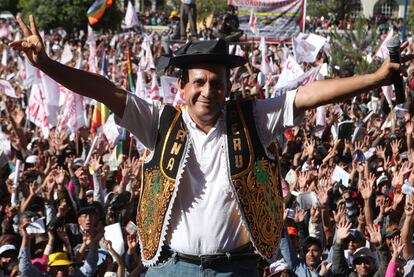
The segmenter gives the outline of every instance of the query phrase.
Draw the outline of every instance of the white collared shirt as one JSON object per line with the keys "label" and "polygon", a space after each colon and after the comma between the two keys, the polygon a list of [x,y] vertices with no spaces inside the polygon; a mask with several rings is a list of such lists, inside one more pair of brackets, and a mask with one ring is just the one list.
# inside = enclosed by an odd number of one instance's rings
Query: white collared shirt
{"label": "white collared shirt", "polygon": [[[189,157],[177,192],[167,233],[167,244],[175,251],[188,254],[199,255],[221,253],[232,250],[249,242],[247,230],[243,225],[231,187],[227,167],[227,159],[225,149],[225,132],[224,115],[220,116],[215,126],[206,134],[197,128],[186,110],[183,111],[183,119],[187,129],[190,142]],[[268,146],[284,128],[293,126],[293,107],[296,91],[290,91],[280,97],[256,101],[253,110],[254,118],[244,120],[254,120],[258,131],[259,137],[263,145]],[[149,103],[131,94],[127,98],[127,104],[121,123],[117,118],[117,123],[126,128],[132,133],[149,149],[154,149],[158,126],[159,117],[161,113],[159,105]]]}

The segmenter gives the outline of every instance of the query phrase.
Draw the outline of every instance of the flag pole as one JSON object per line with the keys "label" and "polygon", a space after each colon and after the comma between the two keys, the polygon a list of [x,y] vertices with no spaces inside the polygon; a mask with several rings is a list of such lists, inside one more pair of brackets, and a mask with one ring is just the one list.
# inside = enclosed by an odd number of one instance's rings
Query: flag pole
{"label": "flag pole", "polygon": [[401,41],[403,41],[403,43],[406,39],[406,34],[407,18],[408,2],[408,0],[404,0],[404,8],[403,23],[401,35]]}

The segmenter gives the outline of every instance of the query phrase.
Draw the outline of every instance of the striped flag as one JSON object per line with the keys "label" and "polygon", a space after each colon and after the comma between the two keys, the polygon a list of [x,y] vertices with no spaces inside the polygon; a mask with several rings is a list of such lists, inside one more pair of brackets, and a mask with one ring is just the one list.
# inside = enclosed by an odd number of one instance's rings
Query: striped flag
{"label": "striped flag", "polygon": [[112,0],[96,0],[88,10],[87,13],[88,20],[91,25],[95,24],[100,20],[104,13],[106,9],[111,7],[112,3]]}
{"label": "striped flag", "polygon": [[161,98],[159,90],[159,87],[156,74],[153,74],[152,76],[152,80],[151,89],[149,91],[149,97],[153,100],[158,100],[158,102]]}
{"label": "striped flag", "polygon": [[132,71],[132,67],[130,53],[129,49],[127,49],[127,66],[128,74],[129,86],[129,91],[135,91],[135,88],[133,80]]}
{"label": "striped flag", "polygon": [[248,26],[249,24],[250,29],[254,34],[258,34],[257,22],[257,18],[255,13],[252,7],[251,11]]}
{"label": "striped flag", "polygon": [[[105,124],[109,116],[110,112],[110,110],[103,103],[97,102],[96,101],[94,108],[94,110],[92,116],[91,129],[91,133],[92,133],[96,134],[97,130],[104,124]],[[108,73],[108,67],[107,65],[108,63],[106,55],[106,49],[104,49],[102,55],[101,75],[105,77],[107,77]]]}

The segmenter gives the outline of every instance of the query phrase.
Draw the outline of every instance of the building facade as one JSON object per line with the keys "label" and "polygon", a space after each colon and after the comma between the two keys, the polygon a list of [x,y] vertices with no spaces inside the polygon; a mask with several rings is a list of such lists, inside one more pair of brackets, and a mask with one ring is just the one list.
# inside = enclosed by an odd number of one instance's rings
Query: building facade
{"label": "building facade", "polygon": [[404,0],[352,0],[351,16],[359,16],[370,17],[378,15],[390,16],[402,18],[404,14]]}

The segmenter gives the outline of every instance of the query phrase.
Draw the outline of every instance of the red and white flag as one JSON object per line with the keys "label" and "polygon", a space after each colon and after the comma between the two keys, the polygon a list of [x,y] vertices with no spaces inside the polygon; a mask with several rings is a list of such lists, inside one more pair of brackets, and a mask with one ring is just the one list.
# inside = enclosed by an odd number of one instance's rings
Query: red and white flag
{"label": "red and white flag", "polygon": [[304,73],[302,68],[301,67],[292,56],[289,56],[289,57],[284,65],[283,69],[279,77],[275,87],[276,90],[284,86],[290,81],[294,80],[300,76]]}
{"label": "red and white flag", "polygon": [[40,81],[40,75],[32,86],[31,92],[28,104],[28,119],[41,129],[44,137],[47,138],[50,132],[46,106],[45,102],[44,93],[42,90],[42,85]]}
{"label": "red and white flag", "polygon": [[152,77],[151,89],[149,91],[148,96],[153,100],[159,101],[161,98],[159,90],[159,87],[156,74],[153,74]]}
{"label": "red and white flag", "polygon": [[257,18],[255,13],[252,7],[251,11],[248,26],[249,24],[250,29],[254,34],[258,34],[257,22]]}
{"label": "red and white flag", "polygon": [[381,58],[383,60],[387,59],[389,56],[389,52],[386,46],[388,42],[388,40],[392,38],[394,34],[393,32],[393,28],[391,28],[391,29],[388,33],[386,37],[382,43],[380,47],[374,56],[377,57]]}
{"label": "red and white flag", "polygon": [[125,22],[126,28],[131,28],[137,25],[138,25],[138,20],[137,13],[136,13],[134,8],[131,2],[132,1],[128,1],[128,5],[125,17]]}
{"label": "red and white flag", "polygon": [[12,86],[9,81],[4,80],[0,80],[0,92],[5,94],[10,97],[14,98],[18,98],[17,97],[15,93],[15,89]]}
{"label": "red and white flag", "polygon": [[85,123],[84,116],[85,107],[84,106],[84,97],[75,93],[62,86],[61,89],[62,96],[64,95],[65,100],[64,104],[61,109],[61,113],[58,125],[61,130],[63,128],[67,126],[72,133],[76,131],[80,128],[86,125]]}

